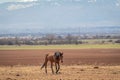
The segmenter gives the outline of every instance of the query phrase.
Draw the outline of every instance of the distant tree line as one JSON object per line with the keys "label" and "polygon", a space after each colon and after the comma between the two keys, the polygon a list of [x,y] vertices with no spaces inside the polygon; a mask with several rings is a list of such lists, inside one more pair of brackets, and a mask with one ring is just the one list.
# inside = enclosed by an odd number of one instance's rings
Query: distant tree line
{"label": "distant tree line", "polygon": [[[11,38],[13,37],[8,38],[10,37],[6,38],[0,38],[0,45],[51,45],[55,44],[53,45],[58,44],[77,44],[75,45],[80,44],[85,44],[86,42],[86,44],[90,42],[86,41],[83,40],[85,39],[108,39],[109,37],[109,40],[107,42],[112,43],[120,43],[120,39],[118,39],[114,41],[112,39],[114,38],[110,36],[84,36],[84,37],[72,35],[69,34],[65,36],[59,36],[52,34],[46,34],[45,36],[39,37],[30,37],[32,36],[28,37],[30,36],[24,37],[15,37]],[[106,42],[106,41],[104,40],[97,42],[93,42],[96,43],[101,43],[102,44]]]}
{"label": "distant tree line", "polygon": [[57,36],[53,34],[47,34],[47,35],[40,38],[41,37],[36,38],[32,37],[27,37],[21,38],[17,37],[13,38],[1,38],[0,41],[0,45],[45,45],[60,44],[81,44],[82,42],[78,40],[78,37],[76,36],[68,35],[64,37],[60,36]]}

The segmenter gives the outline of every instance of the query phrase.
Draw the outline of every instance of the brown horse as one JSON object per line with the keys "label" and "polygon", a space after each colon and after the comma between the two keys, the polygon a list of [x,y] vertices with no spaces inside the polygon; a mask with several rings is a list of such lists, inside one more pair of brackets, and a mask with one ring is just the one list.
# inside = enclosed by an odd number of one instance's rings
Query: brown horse
{"label": "brown horse", "polygon": [[53,74],[54,74],[53,65],[53,63],[55,63],[56,69],[56,74],[57,74],[60,68],[60,63],[59,63],[61,59],[61,63],[63,63],[63,53],[61,52],[55,52],[54,55],[46,54],[45,59],[45,61],[41,68],[41,70],[44,66],[45,67],[45,71],[47,74],[47,62],[50,61],[51,63],[51,69]]}

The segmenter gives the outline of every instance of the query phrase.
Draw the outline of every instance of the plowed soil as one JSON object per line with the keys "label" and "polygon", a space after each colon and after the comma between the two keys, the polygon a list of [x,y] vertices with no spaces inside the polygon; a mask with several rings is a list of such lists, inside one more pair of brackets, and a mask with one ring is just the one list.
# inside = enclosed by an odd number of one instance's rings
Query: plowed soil
{"label": "plowed soil", "polygon": [[81,64],[88,65],[120,65],[120,49],[58,49],[60,50],[54,49],[46,49],[42,50],[0,50],[0,66],[5,66],[22,65],[42,65],[43,61],[44,63],[45,54],[50,53],[54,53],[56,51],[60,51],[64,52],[64,60],[63,65],[83,65]]}

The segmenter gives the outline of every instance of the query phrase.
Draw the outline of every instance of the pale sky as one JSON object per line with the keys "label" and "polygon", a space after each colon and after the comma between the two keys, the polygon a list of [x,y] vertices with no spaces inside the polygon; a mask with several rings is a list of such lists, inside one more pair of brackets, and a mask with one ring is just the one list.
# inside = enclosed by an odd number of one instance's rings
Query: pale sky
{"label": "pale sky", "polygon": [[24,28],[29,26],[30,27],[41,27],[39,28],[48,27],[50,28],[55,27],[73,27],[88,26],[86,27],[95,26],[120,26],[120,0],[0,0],[0,28],[6,28],[11,27],[17,28],[21,27]]}

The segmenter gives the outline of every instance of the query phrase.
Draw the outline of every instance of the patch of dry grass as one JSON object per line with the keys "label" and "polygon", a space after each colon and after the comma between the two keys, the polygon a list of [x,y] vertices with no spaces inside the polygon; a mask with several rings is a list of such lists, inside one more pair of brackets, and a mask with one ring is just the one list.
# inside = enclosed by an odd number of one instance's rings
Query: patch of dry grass
{"label": "patch of dry grass", "polygon": [[81,44],[77,45],[73,44],[63,45],[46,45],[48,46],[44,45],[23,45],[19,46],[13,45],[0,45],[0,50],[33,50],[46,49],[109,49],[107,48],[112,49],[119,49],[120,47],[120,45],[118,44],[114,44],[110,43],[112,44]]}
{"label": "patch of dry grass", "polygon": [[48,68],[48,74],[45,74],[44,69],[42,70],[41,71],[40,66],[23,66],[17,65],[19,66],[1,66],[0,69],[0,80],[119,80],[120,78],[120,66],[97,66],[98,67],[97,69],[95,68],[96,66],[78,65],[68,66],[63,65],[62,64],[61,69],[59,74],[52,74],[51,72],[50,65]]}

